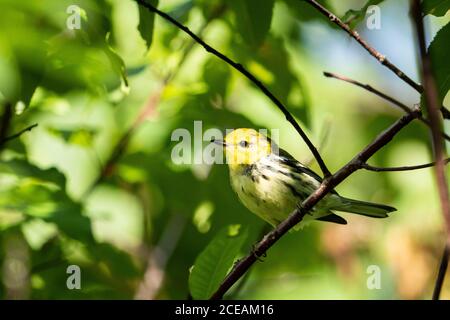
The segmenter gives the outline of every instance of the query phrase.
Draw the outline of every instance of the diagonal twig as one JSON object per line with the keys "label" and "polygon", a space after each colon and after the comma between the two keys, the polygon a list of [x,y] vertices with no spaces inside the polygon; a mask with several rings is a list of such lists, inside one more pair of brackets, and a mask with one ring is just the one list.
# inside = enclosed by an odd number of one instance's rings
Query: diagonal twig
{"label": "diagonal twig", "polygon": [[[421,169],[428,168],[435,166],[436,165],[435,161],[430,163],[410,166],[389,167],[378,167],[370,165],[366,163],[362,164],[361,168],[369,171],[380,172],[392,172],[409,171]],[[445,159],[445,164],[449,163],[450,162],[450,158],[446,158],[448,159]]]}
{"label": "diagonal twig", "polygon": [[287,121],[290,122],[306,144],[315,158],[324,176],[328,178],[331,174],[317,149],[300,126],[292,115],[279,99],[274,96],[258,79],[243,66],[222,53],[218,51],[209,45],[188,28],[166,13],[159,10],[154,6],[142,0],[134,0],[140,5],[146,8],[169,22],[187,34],[207,51],[228,64],[229,65],[242,74],[254,84],[273,102],[284,115]]}

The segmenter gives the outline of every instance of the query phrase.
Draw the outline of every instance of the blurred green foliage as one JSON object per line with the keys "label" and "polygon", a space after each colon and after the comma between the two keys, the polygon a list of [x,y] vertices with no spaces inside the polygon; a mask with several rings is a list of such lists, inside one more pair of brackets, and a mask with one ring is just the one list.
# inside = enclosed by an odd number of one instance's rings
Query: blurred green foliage
{"label": "blurred green foliage", "polygon": [[[81,0],[76,3],[80,11],[69,10],[73,0],[22,1],[0,0],[0,116],[8,121],[7,137],[36,122],[39,126],[0,146],[0,297],[6,299],[126,299],[139,298],[166,299],[207,298],[239,255],[248,252],[267,226],[239,203],[229,184],[228,171],[224,165],[189,164],[175,166],[170,156],[177,141],[170,140],[174,129],[185,128],[194,135],[194,121],[202,121],[203,131],[212,128],[225,129],[243,127],[280,129],[280,145],[302,161],[311,162],[310,152],[273,104],[241,75],[194,43],[182,32],[130,0]],[[293,0],[237,1],[182,0],[150,1],[203,37],[209,44],[245,66],[278,97],[307,130],[334,172],[401,114],[395,108],[357,88],[322,78],[322,70],[332,67],[383,88],[411,106],[421,99],[399,80],[376,73],[380,67],[355,46],[350,45],[345,36],[305,2]],[[426,298],[430,294],[442,243],[442,222],[431,171],[383,173],[358,172],[338,188],[346,196],[390,204],[399,209],[390,219],[378,221],[346,216],[350,225],[339,226],[315,223],[298,232],[288,233],[269,251],[264,263],[257,263],[238,290],[232,291],[232,298],[385,298]],[[430,160],[427,128],[415,122],[370,161],[376,166],[413,165]],[[447,2],[425,1],[428,18],[439,31],[430,47],[442,99],[448,108],[448,25]],[[341,16],[352,14],[354,27],[364,31],[364,9],[370,4],[379,4],[383,11],[406,15],[407,1],[369,1],[362,8],[360,1],[320,1]],[[382,289],[369,291],[366,284],[368,265],[378,265],[382,271]],[[394,41],[396,50],[402,50],[399,41],[410,43],[414,38],[392,39],[389,28],[363,34],[370,39]],[[81,290],[69,290],[66,285],[68,265],[81,267]],[[79,12],[81,28],[70,30],[66,22]],[[414,73],[415,52],[404,52],[413,63],[406,73]],[[243,233],[230,237],[228,227],[238,225]],[[449,285],[445,287],[444,297],[450,297]],[[393,21],[399,29],[406,28],[401,22]],[[345,51],[345,60],[337,54]],[[14,113],[7,117],[10,106]]]}

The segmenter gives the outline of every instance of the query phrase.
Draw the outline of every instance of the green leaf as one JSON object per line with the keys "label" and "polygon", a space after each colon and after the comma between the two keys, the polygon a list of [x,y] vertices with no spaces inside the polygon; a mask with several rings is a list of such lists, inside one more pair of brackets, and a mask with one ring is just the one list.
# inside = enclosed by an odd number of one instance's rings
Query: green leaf
{"label": "green leaf", "polygon": [[430,55],[432,60],[432,66],[434,75],[436,79],[441,105],[450,87],[450,65],[448,62],[448,57],[450,57],[450,23],[439,30],[439,31],[431,43],[428,49]]}
{"label": "green leaf", "polygon": [[[139,18],[138,31],[140,32],[141,36],[145,41],[148,49],[149,49],[152,42],[153,37],[154,17],[154,13],[149,10],[141,5],[138,5],[139,14]],[[156,7],[157,7],[158,3],[158,0],[144,0],[148,3]]]}
{"label": "green leaf", "polygon": [[[90,219],[82,214],[83,209],[81,205],[75,202],[66,194],[65,190],[66,180],[64,175],[55,168],[42,169],[22,159],[14,159],[7,161],[0,161],[0,172],[13,174],[21,178],[16,186],[2,192],[0,196],[0,206],[12,210],[21,212],[30,217],[36,218],[41,218],[45,221],[55,223],[60,231],[72,238],[77,239],[85,243],[93,242]],[[54,185],[60,187],[55,189]],[[38,184],[34,182],[43,183]]]}
{"label": "green leaf", "polygon": [[19,66],[21,81],[21,89],[20,96],[15,100],[13,99],[12,101],[21,101],[27,106],[28,106],[34,93],[40,82],[44,74],[45,62],[45,56],[41,48],[35,48],[35,46],[32,50],[34,54],[34,62],[27,62],[21,61]]}
{"label": "green leaf", "polygon": [[244,242],[247,236],[247,230],[241,231],[237,231],[235,226],[229,226],[219,232],[197,258],[189,278],[189,285],[191,294],[194,299],[208,299],[215,291],[218,287],[232,265]]}
{"label": "green leaf", "polygon": [[24,178],[33,178],[39,180],[43,182],[49,182],[57,185],[61,190],[65,190],[65,186],[66,182],[65,176],[59,171],[56,168],[42,169],[30,163],[25,160],[19,159],[15,159],[7,161],[0,161],[0,172],[4,172],[11,173]]}
{"label": "green leaf", "polygon": [[127,72],[124,60],[121,57],[113,48],[109,43],[110,33],[107,33],[106,38],[105,48],[105,52],[107,55],[111,63],[113,69],[121,78],[123,85],[128,88],[129,87],[127,75]]}
{"label": "green leaf", "polygon": [[92,233],[91,222],[89,217],[82,215],[82,208],[80,204],[74,202],[68,201],[62,202],[64,203],[59,203],[56,209],[52,213],[49,217],[43,218],[44,221],[55,223],[60,231],[72,238],[81,241],[86,244],[94,242],[94,238]]}
{"label": "green leaf", "polygon": [[[0,40],[5,47],[10,49],[14,60],[8,59],[4,62],[10,74],[4,81],[8,84],[9,81],[18,82],[14,85],[15,89],[9,92],[9,90],[4,91],[4,86],[1,87],[2,94],[6,94],[5,98],[14,103],[21,100],[27,107],[31,99],[45,72],[45,68],[47,63],[45,45],[45,30],[42,36],[31,31],[27,35],[23,29],[30,25],[18,27],[17,34],[14,32],[14,37],[10,37],[5,40],[0,35]],[[10,33],[1,26],[4,35]],[[1,72],[7,71],[0,67]],[[20,41],[25,38],[27,41]]]}
{"label": "green leaf", "polygon": [[266,0],[262,1],[254,0],[232,0],[230,3],[230,8],[234,11],[236,18],[236,23],[237,29],[246,43],[253,47],[259,46],[265,38],[270,28],[274,4],[274,0]]}
{"label": "green leaf", "polygon": [[444,16],[450,9],[450,0],[423,0],[422,5],[423,3],[423,12],[426,14],[431,14],[435,16]]}
{"label": "green leaf", "polygon": [[[45,72],[39,85],[54,92],[62,94],[74,90],[88,90],[96,94],[115,89],[120,85],[120,81],[126,85],[127,81],[124,63],[112,48],[114,40],[111,18],[112,8],[108,1],[86,1],[79,4],[82,9],[83,24],[81,29],[65,30],[41,42],[47,53],[45,61]],[[28,60],[34,60],[28,56]]]}

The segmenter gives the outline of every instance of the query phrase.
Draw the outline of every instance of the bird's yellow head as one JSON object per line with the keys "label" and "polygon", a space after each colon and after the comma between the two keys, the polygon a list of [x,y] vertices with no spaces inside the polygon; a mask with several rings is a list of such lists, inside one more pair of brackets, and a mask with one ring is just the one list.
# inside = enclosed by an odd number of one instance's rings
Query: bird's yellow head
{"label": "bird's yellow head", "polygon": [[227,162],[231,170],[241,167],[252,164],[258,161],[262,158],[270,154],[272,151],[271,141],[264,135],[253,129],[241,128],[233,131],[226,136],[224,142],[218,142],[223,144]]}

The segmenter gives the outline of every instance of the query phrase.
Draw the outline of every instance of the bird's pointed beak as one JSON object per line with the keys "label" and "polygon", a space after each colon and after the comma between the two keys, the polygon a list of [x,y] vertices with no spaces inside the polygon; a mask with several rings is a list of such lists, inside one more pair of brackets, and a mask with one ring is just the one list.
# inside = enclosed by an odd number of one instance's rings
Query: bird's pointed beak
{"label": "bird's pointed beak", "polygon": [[211,142],[222,146],[226,146],[227,145],[225,141],[218,139],[213,139],[215,138],[211,139]]}

